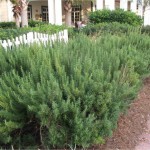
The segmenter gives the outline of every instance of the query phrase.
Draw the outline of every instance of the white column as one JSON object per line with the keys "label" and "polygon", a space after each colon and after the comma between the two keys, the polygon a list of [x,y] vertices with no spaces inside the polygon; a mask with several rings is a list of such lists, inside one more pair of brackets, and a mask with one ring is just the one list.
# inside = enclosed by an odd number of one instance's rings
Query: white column
{"label": "white column", "polygon": [[55,13],[54,0],[48,0],[48,11],[49,19],[49,23],[54,24],[55,24]]}
{"label": "white column", "polygon": [[103,0],[96,0],[96,9],[98,10],[102,10],[103,8]]}
{"label": "white column", "polygon": [[7,3],[8,14],[7,12],[8,16],[8,21],[13,21],[13,16],[12,7],[13,7],[12,3],[8,0]]}
{"label": "white column", "polygon": [[105,6],[107,9],[114,10],[115,8],[115,0],[105,0]]}
{"label": "white column", "polygon": [[2,20],[2,14],[0,10],[0,23]]}
{"label": "white column", "polygon": [[120,0],[120,9],[125,9],[123,10],[127,11],[128,5],[128,0]]}
{"label": "white column", "polygon": [[96,9],[95,8],[96,3],[97,2],[93,1],[93,8],[92,6],[93,13]]}
{"label": "white column", "polygon": [[144,17],[144,26],[149,25],[150,25],[150,6],[148,6],[145,8]]}
{"label": "white column", "polygon": [[143,16],[143,6],[142,5],[138,5],[137,15],[141,16],[142,18]]}
{"label": "white column", "polygon": [[[138,4],[138,6],[137,15],[141,16],[142,18],[144,14],[143,15],[143,11],[144,1],[142,1],[142,2]],[[147,9],[146,7],[145,10]]]}
{"label": "white column", "polygon": [[137,12],[137,0],[133,0],[132,2],[131,0],[131,11],[135,13]]}
{"label": "white column", "polygon": [[54,4],[55,8],[55,24],[58,25],[62,25],[62,0],[55,0]]}

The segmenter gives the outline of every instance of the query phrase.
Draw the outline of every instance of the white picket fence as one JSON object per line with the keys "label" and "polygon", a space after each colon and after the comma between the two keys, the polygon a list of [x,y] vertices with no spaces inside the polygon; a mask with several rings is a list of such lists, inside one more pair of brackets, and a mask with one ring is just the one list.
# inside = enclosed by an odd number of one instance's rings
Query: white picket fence
{"label": "white picket fence", "polygon": [[17,46],[21,44],[29,44],[29,45],[33,43],[39,43],[37,44],[43,43],[45,45],[48,43],[52,44],[53,42],[58,41],[64,41],[65,43],[68,42],[68,30],[64,30],[52,35],[40,33],[34,32],[30,32],[26,34],[24,34],[20,36],[15,38],[16,39],[9,40],[11,39],[5,40],[0,40],[0,44],[6,49],[14,47],[12,46]]}

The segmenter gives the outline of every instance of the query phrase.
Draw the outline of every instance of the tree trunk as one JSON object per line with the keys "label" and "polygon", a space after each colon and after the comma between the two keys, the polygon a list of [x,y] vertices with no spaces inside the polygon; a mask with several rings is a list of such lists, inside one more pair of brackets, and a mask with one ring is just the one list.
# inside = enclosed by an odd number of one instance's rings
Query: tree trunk
{"label": "tree trunk", "polygon": [[28,20],[27,13],[27,9],[22,9],[21,14],[21,27],[23,27],[27,26],[28,28]]}
{"label": "tree trunk", "polygon": [[20,27],[20,17],[21,9],[19,5],[17,4],[12,7],[13,9],[12,8],[13,14],[15,21],[17,27]]}
{"label": "tree trunk", "polygon": [[20,28],[20,24],[19,17],[17,17],[16,19],[15,17],[15,22],[17,27]]}
{"label": "tree trunk", "polygon": [[67,11],[65,13],[65,22],[67,26],[71,26],[72,25],[71,16],[71,12]]}
{"label": "tree trunk", "polygon": [[71,26],[72,25],[71,20],[72,4],[71,1],[67,1],[64,3],[65,17],[65,23],[67,26]]}
{"label": "tree trunk", "polygon": [[28,18],[27,14],[28,2],[25,0],[21,0],[21,27],[26,27],[24,26],[28,27]]}

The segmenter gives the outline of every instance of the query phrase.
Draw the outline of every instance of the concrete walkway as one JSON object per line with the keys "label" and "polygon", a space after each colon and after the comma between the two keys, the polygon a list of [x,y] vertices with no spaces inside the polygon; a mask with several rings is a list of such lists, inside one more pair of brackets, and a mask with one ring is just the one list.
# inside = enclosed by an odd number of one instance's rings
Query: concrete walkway
{"label": "concrete walkway", "polygon": [[139,138],[139,143],[135,148],[135,150],[150,150],[150,116],[148,116],[147,127],[145,130],[145,131]]}

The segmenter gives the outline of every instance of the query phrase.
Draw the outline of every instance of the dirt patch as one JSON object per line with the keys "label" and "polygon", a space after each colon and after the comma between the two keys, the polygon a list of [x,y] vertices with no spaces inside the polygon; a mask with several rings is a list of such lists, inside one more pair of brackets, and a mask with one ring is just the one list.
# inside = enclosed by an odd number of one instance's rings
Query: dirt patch
{"label": "dirt patch", "polygon": [[[144,81],[144,85],[140,92],[139,91],[138,97],[130,106],[130,107],[126,115],[122,115],[119,120],[118,123],[118,128],[114,132],[113,137],[108,139],[105,145],[101,146],[97,146],[97,147],[93,149],[108,150],[131,150],[135,149],[135,147],[139,150],[143,150],[143,148],[141,149],[137,146],[143,143],[143,139],[144,141],[148,137],[150,137],[150,131],[147,130],[148,126],[150,126],[150,83],[150,78],[146,78]],[[149,144],[148,146],[150,146],[150,144],[149,142]],[[147,126],[148,121],[149,123]],[[149,148],[149,150],[150,150],[150,147]],[[142,134],[142,138],[141,136]]]}

